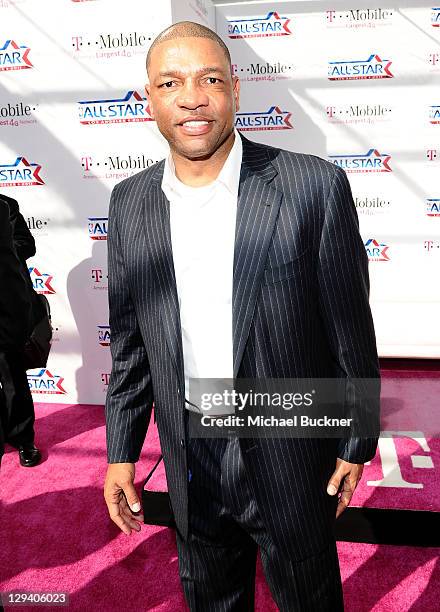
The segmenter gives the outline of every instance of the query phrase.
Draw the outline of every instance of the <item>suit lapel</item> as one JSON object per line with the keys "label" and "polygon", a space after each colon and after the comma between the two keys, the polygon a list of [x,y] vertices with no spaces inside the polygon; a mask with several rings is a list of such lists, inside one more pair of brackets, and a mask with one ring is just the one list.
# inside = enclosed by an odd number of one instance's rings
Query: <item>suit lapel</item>
{"label": "suit lapel", "polygon": [[162,162],[157,165],[144,200],[144,226],[147,236],[147,242],[149,250],[150,264],[154,271],[157,293],[157,300],[160,310],[162,323],[169,351],[181,386],[184,384],[183,354],[179,306],[173,259],[170,222],[170,205],[162,190],[161,185],[164,163]]}
{"label": "suit lapel", "polygon": [[233,378],[237,377],[252,320],[270,241],[273,233],[283,194],[268,184],[277,174],[275,167],[271,164],[266,149],[256,145],[242,137],[243,155],[237,211],[233,273],[233,295],[232,299],[233,313]]}

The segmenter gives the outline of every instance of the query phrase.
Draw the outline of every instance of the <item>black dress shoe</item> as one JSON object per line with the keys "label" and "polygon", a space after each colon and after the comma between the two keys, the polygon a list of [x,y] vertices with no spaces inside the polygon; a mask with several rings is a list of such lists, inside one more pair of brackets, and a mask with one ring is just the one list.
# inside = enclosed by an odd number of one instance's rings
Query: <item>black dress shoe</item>
{"label": "black dress shoe", "polygon": [[36,465],[40,462],[42,456],[40,450],[36,448],[34,444],[29,444],[25,445],[21,445],[18,447],[20,463],[24,467],[32,467]]}

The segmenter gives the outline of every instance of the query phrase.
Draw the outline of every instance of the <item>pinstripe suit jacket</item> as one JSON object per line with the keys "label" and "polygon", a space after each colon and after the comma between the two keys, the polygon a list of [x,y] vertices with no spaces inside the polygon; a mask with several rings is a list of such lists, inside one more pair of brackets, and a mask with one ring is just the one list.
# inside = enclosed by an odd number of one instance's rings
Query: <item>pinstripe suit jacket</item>
{"label": "pinstripe suit jacket", "polygon": [[[345,171],[318,157],[290,152],[252,142],[243,137],[243,154],[237,212],[233,276],[233,341],[234,377],[257,378],[334,377],[379,378],[379,371],[374,330],[369,304],[368,260],[358,229],[358,220]],[[184,420],[184,373],[180,321],[170,235],[169,204],[161,189],[164,161],[119,183],[114,189],[110,201],[108,244],[112,369],[106,404],[108,462],[137,462],[142,448],[154,403],[170,495],[178,530],[186,538],[188,519],[186,446]],[[243,456],[259,509],[275,541],[299,559],[320,550],[333,532],[336,498],[326,494],[326,484],[335,467],[336,456],[359,464],[374,457],[377,438],[343,440],[329,439],[240,440]]]}

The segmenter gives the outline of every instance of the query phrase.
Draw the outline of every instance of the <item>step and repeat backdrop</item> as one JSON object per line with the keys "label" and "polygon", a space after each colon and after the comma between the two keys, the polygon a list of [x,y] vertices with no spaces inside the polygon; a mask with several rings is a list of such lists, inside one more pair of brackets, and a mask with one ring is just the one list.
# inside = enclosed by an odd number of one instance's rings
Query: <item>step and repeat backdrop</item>
{"label": "step and repeat backdrop", "polygon": [[146,53],[153,38],[172,22],[189,19],[215,28],[231,50],[234,72],[242,80],[242,99],[235,126],[249,138],[291,150],[315,154],[343,167],[348,174],[370,263],[371,300],[381,356],[439,357],[440,247],[440,9],[413,1],[403,8],[367,3],[361,8],[349,2],[335,2],[333,7],[314,1],[214,6],[207,0],[178,0],[157,5],[141,0],[58,0],[0,0],[0,193],[16,198],[37,243],[37,254],[28,263],[35,290],[48,296],[53,313],[54,341],[47,369],[29,371],[28,378],[35,400],[103,404],[111,368],[109,348],[111,331],[108,322],[106,248],[108,204],[112,187],[121,180],[152,165],[166,155],[167,147],[150,115],[144,91]]}

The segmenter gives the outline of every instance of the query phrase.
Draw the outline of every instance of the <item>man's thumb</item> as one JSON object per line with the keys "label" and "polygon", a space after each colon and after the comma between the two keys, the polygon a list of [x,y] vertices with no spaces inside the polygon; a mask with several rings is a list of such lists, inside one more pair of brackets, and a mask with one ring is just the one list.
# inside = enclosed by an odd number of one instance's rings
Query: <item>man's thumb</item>
{"label": "man's thumb", "polygon": [[141,505],[135,489],[133,485],[125,487],[124,491],[126,499],[132,512],[137,513],[141,511]]}
{"label": "man's thumb", "polygon": [[330,479],[327,488],[327,493],[332,496],[336,494],[339,488],[341,482],[342,474],[338,473],[338,470],[335,470]]}

